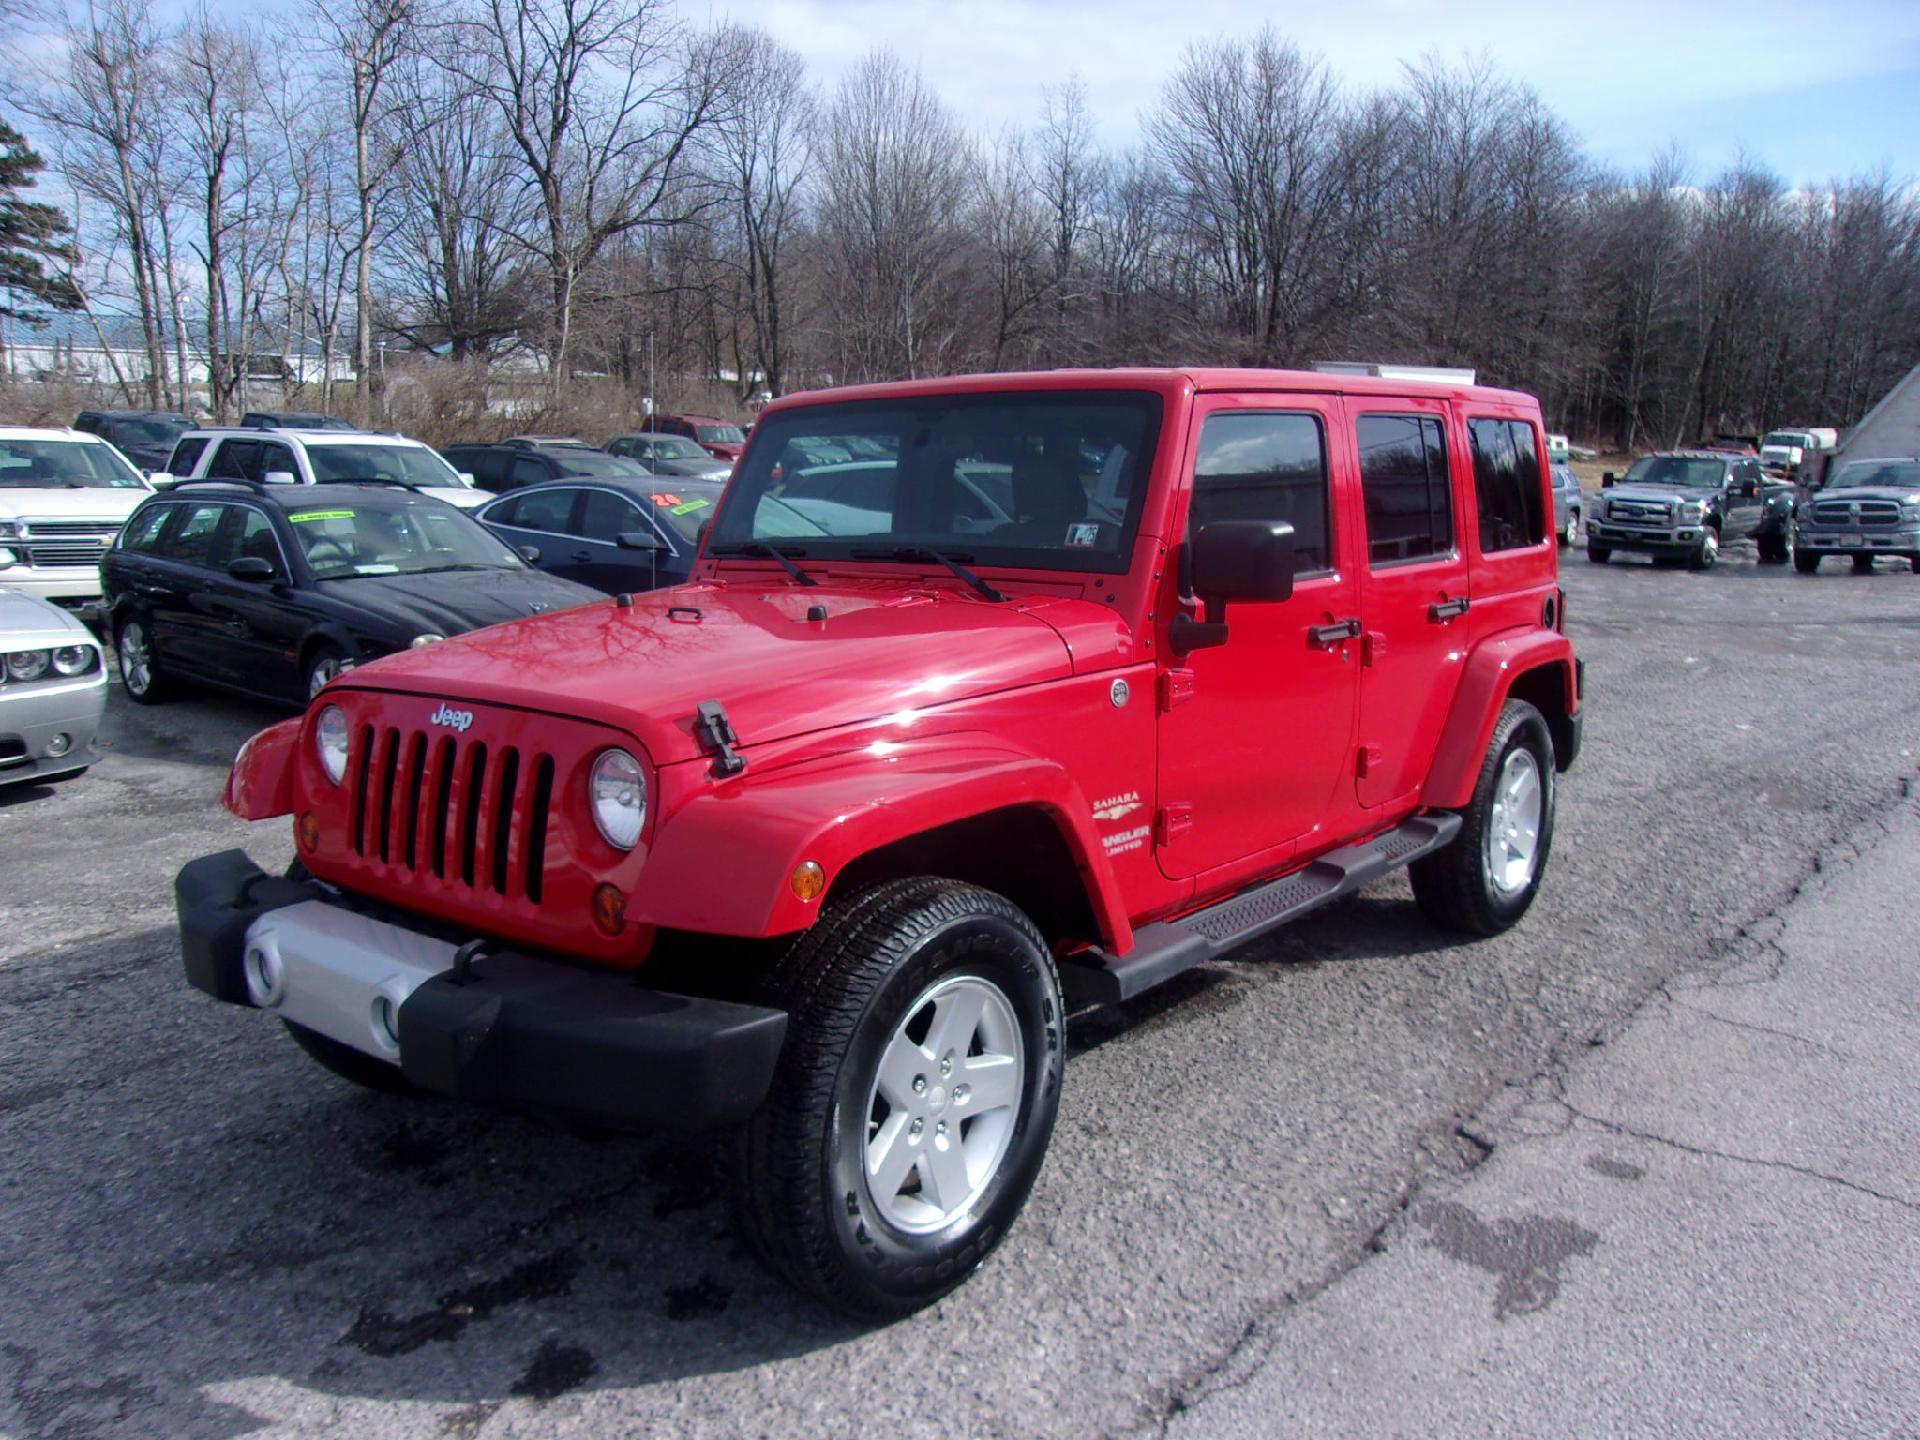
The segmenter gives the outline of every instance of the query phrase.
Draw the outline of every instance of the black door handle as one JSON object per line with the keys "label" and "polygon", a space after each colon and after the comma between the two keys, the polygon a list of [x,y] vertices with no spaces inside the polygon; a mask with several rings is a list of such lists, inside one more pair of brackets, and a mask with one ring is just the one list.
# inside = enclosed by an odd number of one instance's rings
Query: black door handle
{"label": "black door handle", "polygon": [[592,552],[583,550],[574,552],[571,558],[574,563],[586,563],[591,561],[593,557]]}
{"label": "black door handle", "polygon": [[1428,611],[1430,622],[1440,623],[1467,613],[1470,607],[1469,597],[1456,597],[1456,598],[1430,605]]}
{"label": "black door handle", "polygon": [[1332,646],[1345,640],[1358,637],[1362,632],[1361,621],[1357,618],[1350,618],[1330,624],[1313,627],[1308,631],[1310,643],[1320,647]]}

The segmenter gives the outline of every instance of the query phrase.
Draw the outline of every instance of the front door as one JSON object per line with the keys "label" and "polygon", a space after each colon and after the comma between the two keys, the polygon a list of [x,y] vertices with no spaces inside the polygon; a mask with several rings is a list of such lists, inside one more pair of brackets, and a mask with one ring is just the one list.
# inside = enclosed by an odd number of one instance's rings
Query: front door
{"label": "front door", "polygon": [[1353,773],[1359,805],[1376,807],[1416,790],[1426,772],[1455,693],[1467,649],[1468,567],[1456,521],[1446,406],[1441,401],[1349,399],[1348,412],[1364,511],[1366,558],[1362,587],[1359,722]]}
{"label": "front door", "polygon": [[1357,698],[1359,590],[1350,548],[1332,501],[1330,454],[1339,414],[1336,404],[1319,396],[1213,397],[1200,403],[1188,442],[1185,533],[1190,536],[1214,520],[1261,519],[1290,522],[1296,533],[1296,591],[1284,602],[1231,604],[1225,644],[1169,659],[1163,682],[1159,771],[1161,806],[1154,825],[1159,864],[1169,877],[1183,879],[1243,863],[1249,871],[1268,867],[1348,818],[1352,808],[1347,780]]}

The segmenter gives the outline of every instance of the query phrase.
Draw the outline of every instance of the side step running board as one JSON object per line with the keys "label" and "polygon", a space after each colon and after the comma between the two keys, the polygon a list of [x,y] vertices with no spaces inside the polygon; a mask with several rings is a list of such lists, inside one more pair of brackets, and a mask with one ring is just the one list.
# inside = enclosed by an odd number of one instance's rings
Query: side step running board
{"label": "side step running board", "polygon": [[1327,853],[1300,870],[1173,921],[1149,924],[1136,930],[1134,947],[1123,957],[1111,957],[1095,948],[1061,963],[1060,975],[1067,1002],[1072,1009],[1124,1001],[1184,971],[1235,948],[1451,843],[1461,828],[1462,818],[1448,812],[1414,817],[1366,842]]}

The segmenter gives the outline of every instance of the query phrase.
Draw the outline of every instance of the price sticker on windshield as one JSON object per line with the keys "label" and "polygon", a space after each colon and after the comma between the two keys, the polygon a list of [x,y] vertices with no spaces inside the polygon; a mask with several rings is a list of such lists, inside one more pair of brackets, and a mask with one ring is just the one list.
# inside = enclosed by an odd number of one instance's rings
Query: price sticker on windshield
{"label": "price sticker on windshield", "polygon": [[711,502],[704,498],[697,498],[692,500],[674,504],[669,507],[670,514],[677,516],[682,516],[708,507]]}

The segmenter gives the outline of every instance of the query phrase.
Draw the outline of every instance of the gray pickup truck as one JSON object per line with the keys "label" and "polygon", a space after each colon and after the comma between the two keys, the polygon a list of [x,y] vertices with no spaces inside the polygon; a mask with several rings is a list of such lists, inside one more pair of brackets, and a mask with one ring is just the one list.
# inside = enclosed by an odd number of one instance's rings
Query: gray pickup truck
{"label": "gray pickup truck", "polygon": [[1640,457],[1617,483],[1611,472],[1603,476],[1603,496],[1587,518],[1588,556],[1594,563],[1606,563],[1616,551],[1638,551],[1659,558],[1685,559],[1695,570],[1714,566],[1725,543],[1752,538],[1764,563],[1783,563],[1793,558],[1796,486],[1765,475],[1756,459],[1707,450],[1677,450]]}
{"label": "gray pickup truck", "polygon": [[1825,555],[1849,555],[1856,573],[1871,571],[1875,557],[1888,556],[1907,560],[1913,573],[1920,573],[1920,458],[1903,458],[1847,460],[1800,508],[1796,528],[1795,568],[1802,573],[1814,574]]}

